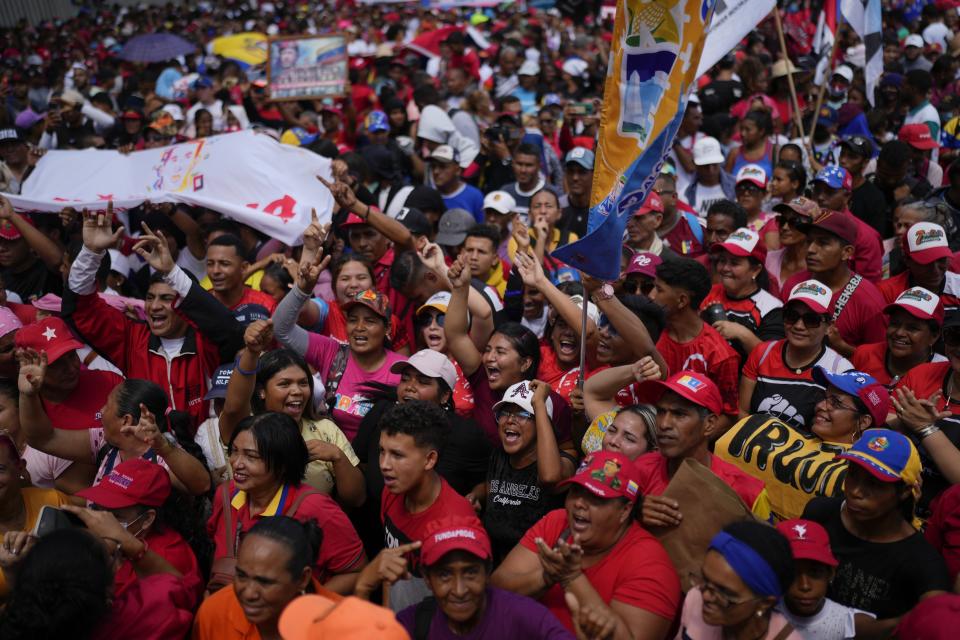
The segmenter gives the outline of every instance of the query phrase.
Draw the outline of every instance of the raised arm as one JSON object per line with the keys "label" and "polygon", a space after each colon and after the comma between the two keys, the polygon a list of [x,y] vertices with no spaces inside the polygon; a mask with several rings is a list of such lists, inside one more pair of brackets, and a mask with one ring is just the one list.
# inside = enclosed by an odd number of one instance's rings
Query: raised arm
{"label": "raised arm", "polygon": [[19,392],[19,415],[21,427],[26,435],[27,443],[33,448],[53,456],[88,464],[94,461],[88,430],[55,429],[44,410],[39,394],[44,380],[47,366],[47,353],[39,353],[31,349],[27,350],[21,349],[16,353],[19,364],[18,388]]}
{"label": "raised arm", "polygon": [[365,220],[368,224],[394,243],[401,250],[408,249],[415,250],[416,248],[412,234],[401,222],[382,213],[375,207],[371,207],[358,200],[354,192],[346,183],[338,181],[331,183],[318,175],[316,179],[327,187],[341,208],[356,215]]}
{"label": "raised arm", "polygon": [[241,420],[251,415],[251,398],[255,390],[256,374],[259,367],[259,358],[273,339],[273,320],[259,320],[251,323],[247,328],[244,335],[245,347],[240,351],[228,384],[223,410],[219,418],[219,426],[221,441],[225,443],[229,442],[236,426]]}
{"label": "raised arm", "polygon": [[164,438],[153,415],[144,404],[140,404],[140,416],[137,424],[122,427],[121,431],[146,444],[166,463],[172,484],[177,488],[191,495],[200,496],[208,492],[211,486],[211,477],[209,471],[203,463],[180,447],[172,444]]}
{"label": "raised arm", "polygon": [[460,258],[450,266],[447,274],[451,284],[451,297],[447,311],[445,325],[445,336],[450,353],[460,365],[464,375],[469,377],[479,369],[482,363],[482,355],[468,333],[467,302],[471,287],[470,283],[471,273],[463,258]]}
{"label": "raised arm", "polygon": [[661,379],[661,370],[658,364],[648,355],[632,364],[612,367],[598,372],[586,380],[584,386],[584,402],[587,415],[592,420],[602,414],[617,408],[616,397],[620,390],[635,382]]}
{"label": "raised arm", "polygon": [[28,222],[19,214],[15,212],[8,200],[0,196],[0,220],[7,220],[21,235],[29,246],[50,270],[59,270],[62,260],[63,251],[40,230]]}
{"label": "raised arm", "polygon": [[[538,289],[568,326],[577,333],[582,335],[582,311],[573,301],[570,296],[562,292],[546,277],[541,262],[526,252],[517,251],[514,264],[521,276],[525,285]],[[597,333],[597,327],[593,320],[588,319],[586,331],[587,340],[586,345],[595,344]],[[596,349],[588,349],[588,356]]]}
{"label": "raised arm", "polygon": [[532,403],[535,415],[537,439],[537,458],[538,482],[546,487],[551,488],[574,473],[573,463],[567,458],[562,457],[555,435],[551,419],[547,412],[546,402],[551,390],[548,384],[539,380],[532,380],[529,385],[534,394]]}
{"label": "raised arm", "polygon": [[330,262],[330,256],[324,256],[322,246],[327,234],[329,227],[323,227],[319,224],[315,210],[311,210],[312,221],[303,234],[304,243],[295,285],[280,302],[274,313],[274,332],[278,341],[286,347],[302,355],[306,354],[309,344],[309,333],[297,324],[302,307],[308,301],[320,275]]}

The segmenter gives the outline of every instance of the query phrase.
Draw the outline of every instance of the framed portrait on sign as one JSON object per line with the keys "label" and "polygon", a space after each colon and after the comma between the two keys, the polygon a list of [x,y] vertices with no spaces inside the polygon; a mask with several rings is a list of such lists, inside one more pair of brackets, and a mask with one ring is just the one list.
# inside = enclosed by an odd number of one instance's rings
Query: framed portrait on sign
{"label": "framed portrait on sign", "polygon": [[318,99],[343,96],[348,76],[347,69],[348,59],[343,35],[328,34],[321,36],[279,36],[269,39],[267,69],[268,92],[272,100],[285,100]]}

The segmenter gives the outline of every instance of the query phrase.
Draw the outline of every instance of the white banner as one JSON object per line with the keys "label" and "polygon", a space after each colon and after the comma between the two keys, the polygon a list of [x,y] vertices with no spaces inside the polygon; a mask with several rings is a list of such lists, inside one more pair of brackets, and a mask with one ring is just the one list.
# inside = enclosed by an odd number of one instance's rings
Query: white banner
{"label": "white banner", "polygon": [[310,209],[315,208],[322,224],[330,220],[333,204],[331,193],[314,176],[331,179],[330,160],[301,148],[281,144],[267,135],[244,131],[123,155],[116,151],[91,150],[71,151],[51,151],[44,155],[18,195],[3,194],[18,211],[58,212],[69,206],[78,209],[103,210],[110,199],[118,211],[134,207],[146,200],[156,203],[173,202],[206,207],[254,228],[289,245],[300,243],[303,231],[310,222]]}
{"label": "white banner", "polygon": [[700,77],[729,52],[771,12],[776,5],[776,0],[718,0],[706,39],[696,76]]}

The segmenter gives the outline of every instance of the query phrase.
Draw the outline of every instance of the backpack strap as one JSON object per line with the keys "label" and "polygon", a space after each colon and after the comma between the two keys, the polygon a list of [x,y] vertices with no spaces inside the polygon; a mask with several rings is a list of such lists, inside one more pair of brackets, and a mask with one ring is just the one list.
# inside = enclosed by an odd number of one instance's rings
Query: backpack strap
{"label": "backpack strap", "polygon": [[785,640],[793,633],[794,629],[791,624],[787,622],[777,635],[772,640]]}
{"label": "backpack strap", "polygon": [[682,211],[681,214],[686,220],[695,238],[701,246],[703,246],[704,240],[704,233],[703,228],[699,221],[699,218],[690,212]]}
{"label": "backpack strap", "polygon": [[337,353],[335,354],[327,375],[325,395],[325,401],[329,412],[332,412],[336,402],[337,390],[347,367],[349,355],[349,343],[344,343],[339,345]]}
{"label": "backpack strap", "polygon": [[771,351],[777,343],[777,341],[770,341],[765,349],[761,355],[760,360],[759,358],[758,366],[762,364],[765,360]]}
{"label": "backpack strap", "polygon": [[437,609],[437,604],[436,600],[433,596],[429,596],[415,605],[414,629],[413,640],[428,640],[430,627],[432,620]]}
{"label": "backpack strap", "polygon": [[837,301],[832,317],[832,321],[836,322],[844,308],[863,279],[861,275],[855,274],[849,281],[840,295]]}
{"label": "backpack strap", "polygon": [[322,492],[312,489],[306,489],[299,494],[293,502],[290,507],[283,515],[291,517],[294,517],[298,509],[306,498],[314,495],[318,495]]}
{"label": "backpack strap", "polygon": [[233,526],[233,511],[230,498],[230,485],[228,481],[222,485],[222,505],[224,526],[225,546],[227,553],[226,558],[235,558],[236,554],[236,537]]}

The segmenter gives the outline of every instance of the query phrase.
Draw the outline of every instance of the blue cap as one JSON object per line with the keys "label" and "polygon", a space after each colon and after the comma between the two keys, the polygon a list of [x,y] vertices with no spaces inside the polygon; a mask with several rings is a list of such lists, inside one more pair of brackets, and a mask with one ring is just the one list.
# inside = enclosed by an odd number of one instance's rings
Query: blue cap
{"label": "blue cap", "polygon": [[578,165],[589,171],[593,171],[595,160],[595,156],[594,152],[584,147],[578,147],[573,148],[566,154],[564,163],[567,164],[573,163]]}
{"label": "blue cap", "polygon": [[271,317],[268,309],[260,304],[252,303],[245,303],[236,307],[233,311],[234,318],[242,325],[248,325],[253,322],[259,320],[267,320]]}
{"label": "blue cap", "polygon": [[914,492],[915,497],[919,494],[919,484],[922,467],[918,452],[910,440],[901,433],[887,429],[869,429],[847,450],[837,457],[856,463],[881,481],[890,482],[904,481]]}
{"label": "blue cap", "polygon": [[813,368],[812,374],[814,381],[825,387],[832,386],[844,393],[858,398],[864,405],[873,419],[873,425],[878,426],[884,424],[889,410],[889,391],[873,377],[865,373],[857,371],[850,371],[842,373],[833,373],[820,366]]}
{"label": "blue cap", "polygon": [[233,364],[221,365],[214,373],[211,378],[210,388],[204,397],[205,401],[225,398],[229,381],[233,371]]}
{"label": "blue cap", "polygon": [[819,171],[812,182],[822,182],[833,189],[843,189],[848,191],[852,190],[852,178],[847,170],[841,167],[834,165],[828,165]]}
{"label": "blue cap", "polygon": [[213,88],[213,81],[209,77],[205,76],[199,76],[193,83],[193,89],[208,88]]}
{"label": "blue cap", "polygon": [[829,106],[824,105],[820,109],[817,119],[818,123],[823,123],[829,125],[836,125],[839,120],[839,115],[837,110]]}
{"label": "blue cap", "polygon": [[366,119],[366,127],[369,132],[385,131],[389,131],[390,127],[387,116],[383,111],[376,110],[369,113]]}

